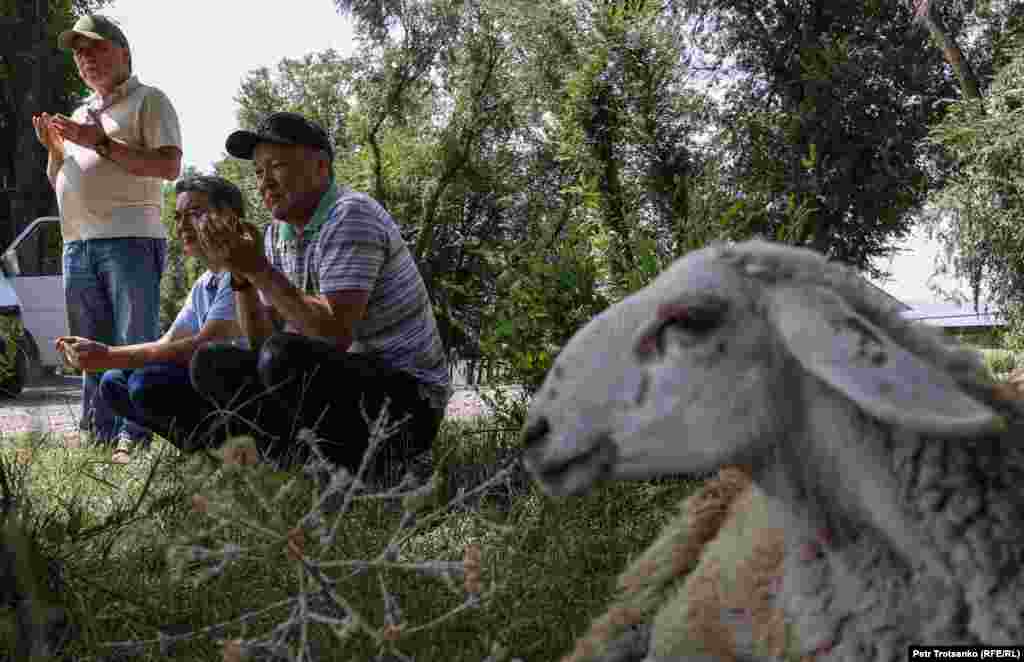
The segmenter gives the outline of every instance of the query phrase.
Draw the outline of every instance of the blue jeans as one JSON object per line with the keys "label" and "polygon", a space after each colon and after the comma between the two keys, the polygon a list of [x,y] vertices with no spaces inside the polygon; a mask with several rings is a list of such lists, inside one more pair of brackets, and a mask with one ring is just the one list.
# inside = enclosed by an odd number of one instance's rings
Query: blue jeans
{"label": "blue jeans", "polygon": [[[112,345],[126,345],[153,341],[159,337],[159,311],[160,283],[165,264],[167,243],[165,239],[127,237],[121,238],[66,241],[63,251],[63,280],[70,334],[93,339]],[[147,430],[134,423],[121,420],[96,396],[102,374],[83,374],[81,429],[92,432],[98,442],[111,442],[122,432],[134,441],[146,441],[152,436]]]}
{"label": "blue jeans", "polygon": [[166,438],[180,449],[191,451],[203,446],[218,446],[220,439],[211,438],[208,431],[215,421],[213,406],[205,401],[192,387],[188,366],[171,363],[154,363],[135,370],[109,370],[104,373],[99,385],[99,399],[117,415],[129,422],[148,429]]}

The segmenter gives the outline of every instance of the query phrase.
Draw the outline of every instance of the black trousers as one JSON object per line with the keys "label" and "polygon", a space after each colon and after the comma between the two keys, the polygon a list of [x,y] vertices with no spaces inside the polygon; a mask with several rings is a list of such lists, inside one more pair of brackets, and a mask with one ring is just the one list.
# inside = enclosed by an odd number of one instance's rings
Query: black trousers
{"label": "black trousers", "polygon": [[372,425],[387,397],[389,401],[388,415],[391,422],[410,416],[401,429],[378,450],[373,470],[376,475],[401,465],[404,459],[430,449],[444,414],[431,406],[421,391],[421,383],[409,374],[389,368],[373,356],[341,351],[326,341],[291,333],[277,333],[270,337],[257,352],[226,345],[207,345],[195,353],[189,370],[194,389],[221,408],[219,425],[225,426],[230,434],[251,434],[269,458],[285,465],[306,459],[306,445],[295,438],[301,428],[312,428],[322,440],[318,448],[334,463],[356,472],[369,443],[371,431],[361,412],[361,404]]}
{"label": "black trousers", "polygon": [[192,451],[203,446],[216,446],[223,442],[223,435],[210,430],[214,408],[196,392],[191,384],[189,366],[170,363],[151,363],[137,369],[107,370],[101,378],[98,393],[112,412],[164,437],[181,450]]}

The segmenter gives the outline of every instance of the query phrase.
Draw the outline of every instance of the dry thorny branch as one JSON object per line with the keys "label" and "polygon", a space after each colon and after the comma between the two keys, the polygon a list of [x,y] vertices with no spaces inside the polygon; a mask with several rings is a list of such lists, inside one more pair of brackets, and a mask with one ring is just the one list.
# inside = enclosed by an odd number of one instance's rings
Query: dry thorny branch
{"label": "dry thorny branch", "polygon": [[[428,512],[440,482],[437,470],[424,482],[408,471],[398,484],[384,489],[364,480],[380,447],[397,433],[404,421],[390,422],[387,399],[375,421],[362,411],[371,431],[369,445],[356,475],[331,464],[318,448],[316,434],[305,428],[297,436],[311,451],[301,471],[316,484],[311,506],[296,522],[285,522],[280,505],[302,479],[295,474],[268,496],[253,478],[260,457],[251,437],[235,437],[218,451],[223,462],[217,473],[234,475],[239,494],[192,494],[192,507],[213,521],[208,529],[169,549],[168,558],[179,580],[189,570],[201,570],[191,578],[196,586],[221,574],[231,565],[242,560],[266,560],[268,552],[282,554],[297,570],[293,594],[283,600],[253,608],[236,618],[185,633],[170,635],[161,632],[157,638],[112,642],[106,645],[121,653],[136,654],[155,646],[166,655],[176,643],[199,637],[210,637],[222,644],[224,661],[266,659],[308,662],[316,659],[309,627],[314,624],[325,626],[341,644],[360,631],[373,639],[381,656],[407,661],[415,659],[401,649],[403,640],[411,634],[436,627],[467,610],[479,609],[495,594],[498,584],[484,581],[480,546],[468,545],[461,560],[427,560],[419,562],[399,562],[399,551],[407,541],[428,526],[437,523],[468,500],[509,479],[515,460],[509,461],[490,478],[471,490],[462,489],[446,504]],[[331,559],[355,501],[385,500],[401,507],[402,515],[383,550],[374,559]],[[386,583],[383,570],[411,572],[436,579],[464,600],[447,612],[425,623],[406,622],[398,599]],[[385,623],[377,623],[338,590],[338,583],[324,571],[347,570],[351,577],[376,570]],[[229,638],[227,633],[275,613],[288,613],[270,632],[246,638]],[[196,542],[213,540],[233,526],[245,528],[259,543],[243,546],[228,541],[214,547]],[[237,503],[243,496],[255,500],[259,518]],[[501,533],[510,533],[510,529],[482,519]]]}

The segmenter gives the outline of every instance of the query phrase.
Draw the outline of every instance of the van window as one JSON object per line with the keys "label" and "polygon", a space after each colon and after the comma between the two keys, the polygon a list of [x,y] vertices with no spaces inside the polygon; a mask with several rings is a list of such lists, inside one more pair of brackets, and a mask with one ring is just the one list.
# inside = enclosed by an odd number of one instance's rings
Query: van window
{"label": "van window", "polygon": [[15,249],[19,271],[18,275],[22,277],[57,276],[62,275],[62,267],[63,245],[59,222],[53,221],[38,223],[26,237],[19,243]]}

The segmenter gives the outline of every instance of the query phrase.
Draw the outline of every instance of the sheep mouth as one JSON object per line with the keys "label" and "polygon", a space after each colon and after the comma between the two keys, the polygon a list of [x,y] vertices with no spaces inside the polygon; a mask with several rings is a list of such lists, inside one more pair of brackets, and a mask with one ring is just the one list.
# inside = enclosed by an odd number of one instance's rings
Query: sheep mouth
{"label": "sheep mouth", "polygon": [[544,491],[553,496],[575,496],[583,494],[598,482],[611,476],[618,457],[618,448],[610,437],[602,436],[593,443],[587,451],[564,460],[552,461],[527,462],[528,468],[537,479]]}

